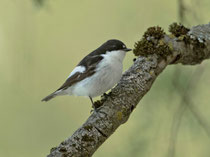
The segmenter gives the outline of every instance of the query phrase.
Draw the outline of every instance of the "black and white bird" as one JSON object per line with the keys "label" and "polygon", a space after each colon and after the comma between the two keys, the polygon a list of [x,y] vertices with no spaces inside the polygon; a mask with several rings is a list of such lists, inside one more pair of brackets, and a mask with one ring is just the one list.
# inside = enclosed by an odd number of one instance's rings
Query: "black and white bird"
{"label": "black and white bird", "polygon": [[98,48],[83,58],[80,62],[73,70],[70,74],[67,79],[61,87],[51,94],[43,99],[41,101],[48,101],[53,98],[57,96],[65,95],[69,95],[84,96],[89,97],[93,106],[93,102],[92,98],[101,95],[110,89],[116,84],[118,83],[122,75],[123,67],[123,60],[127,52],[132,50],[128,49],[124,43],[116,39],[112,39],[107,41]]}

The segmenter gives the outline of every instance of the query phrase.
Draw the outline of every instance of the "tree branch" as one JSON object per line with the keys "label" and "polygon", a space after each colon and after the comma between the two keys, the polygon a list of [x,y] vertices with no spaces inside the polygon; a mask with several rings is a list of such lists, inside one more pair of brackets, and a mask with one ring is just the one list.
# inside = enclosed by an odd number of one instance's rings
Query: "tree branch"
{"label": "tree branch", "polygon": [[[155,37],[155,32],[149,35],[145,35],[143,39],[153,45],[153,50],[147,45],[142,45],[144,49],[153,51],[153,53],[146,54],[137,58],[133,65],[124,73],[120,81],[115,88],[113,88],[109,94],[104,98],[101,101],[102,106],[92,113],[85,123],[70,137],[61,143],[58,147],[52,148],[48,157],[90,157],[100,146],[119,126],[127,121],[134,108],[135,108],[144,95],[149,91],[153,83],[159,74],[164,70],[167,65],[172,64],[180,63],[184,65],[191,65],[200,64],[204,60],[210,58],[210,23],[205,25],[201,25],[191,28],[188,32],[177,35],[177,32],[170,31],[174,34],[172,35],[168,35],[164,34],[164,36],[160,38]],[[159,48],[164,44],[170,53],[165,56],[156,52],[160,52]],[[182,30],[178,29],[178,33]]]}

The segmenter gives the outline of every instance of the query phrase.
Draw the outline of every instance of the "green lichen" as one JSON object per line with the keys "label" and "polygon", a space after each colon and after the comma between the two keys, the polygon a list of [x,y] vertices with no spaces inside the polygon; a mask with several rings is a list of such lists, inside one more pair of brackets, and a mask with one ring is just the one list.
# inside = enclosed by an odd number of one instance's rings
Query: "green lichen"
{"label": "green lichen", "polygon": [[116,115],[118,120],[120,121],[121,120],[123,116],[122,112],[118,111]]}
{"label": "green lichen", "polygon": [[82,141],[91,142],[95,141],[94,140],[94,139],[86,134],[83,136],[82,137]]}
{"label": "green lichen", "polygon": [[186,43],[184,44],[191,45],[192,45],[193,49],[193,51],[196,57],[194,58],[194,62],[198,62],[198,63],[202,61],[205,57],[205,54],[203,50],[205,47],[205,46],[204,42],[200,42],[196,37],[196,39],[190,38],[191,37],[187,34],[190,30],[191,29],[187,28],[181,24],[174,23],[169,26],[169,32],[171,32],[176,38],[177,36],[177,41],[182,41]]}
{"label": "green lichen", "polygon": [[187,34],[190,30],[191,29],[187,28],[181,24],[176,23],[172,23],[169,27],[169,32],[173,33],[172,34],[172,36],[177,37],[177,41],[182,41],[186,43],[184,44],[190,44],[191,40],[189,36]]}
{"label": "green lichen", "polygon": [[107,97],[111,95],[111,92],[107,93],[109,94],[104,93],[101,97],[101,100],[99,100],[95,101],[93,105],[95,109],[97,109],[102,106],[105,101],[106,101]]}
{"label": "green lichen", "polygon": [[61,145],[67,145],[67,141],[63,141],[62,140]]}
{"label": "green lichen", "polygon": [[62,146],[62,147],[59,148],[59,151],[62,152],[66,152],[67,150],[67,148]]}
{"label": "green lichen", "polygon": [[201,42],[197,39],[193,40],[191,40],[191,44],[193,45],[193,52],[194,52],[196,56],[195,60],[196,59],[198,63],[202,62],[205,58],[206,56],[204,50],[205,46],[206,47],[204,43]]}
{"label": "green lichen", "polygon": [[100,100],[95,101],[93,105],[95,110],[96,109],[97,109],[102,106],[104,101],[102,99]]}
{"label": "green lichen", "polygon": [[53,147],[52,149],[51,147],[50,153],[54,152],[55,150],[56,152],[57,147]]}
{"label": "green lichen", "polygon": [[139,41],[135,43],[133,52],[135,55],[136,56],[144,56],[146,57],[153,54],[157,54],[160,57],[166,59],[169,54],[171,54],[171,48],[162,40],[164,37],[165,33],[162,28],[157,26],[158,27],[152,27],[148,28],[146,32],[144,33],[143,38]]}
{"label": "green lichen", "polygon": [[157,26],[158,27],[152,27],[148,28],[146,32],[144,33],[143,38],[139,41],[135,43],[133,53],[134,51],[135,56],[146,56],[146,57],[153,54],[157,54],[160,57],[166,59],[169,54],[171,54],[171,50],[169,46],[162,40],[164,37],[165,33],[162,28]]}
{"label": "green lichen", "polygon": [[135,43],[134,47],[133,52],[135,55],[136,56],[147,56],[151,54],[153,54],[154,47],[152,42],[149,41],[144,38],[143,39]]}
{"label": "green lichen", "polygon": [[94,126],[89,125],[85,125],[87,126],[84,126],[84,129],[88,130],[86,131],[91,131],[93,127]]}
{"label": "green lichen", "polygon": [[174,23],[170,25],[169,28],[169,32],[170,32],[176,37],[183,36],[181,35],[186,35],[189,31],[191,29],[187,28],[181,24]]}
{"label": "green lichen", "polygon": [[80,140],[80,138],[76,136],[76,137],[73,138],[78,141]]}
{"label": "green lichen", "polygon": [[145,33],[144,33],[143,37],[146,39],[149,37],[153,37],[155,39],[160,39],[164,37],[165,33],[161,27],[157,26],[155,27],[149,27]]}

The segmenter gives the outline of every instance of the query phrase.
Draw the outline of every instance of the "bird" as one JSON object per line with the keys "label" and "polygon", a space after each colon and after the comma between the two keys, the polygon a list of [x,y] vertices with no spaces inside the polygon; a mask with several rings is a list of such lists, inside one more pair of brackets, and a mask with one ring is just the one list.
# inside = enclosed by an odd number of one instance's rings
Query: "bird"
{"label": "bird", "polygon": [[72,95],[89,97],[94,109],[94,103],[92,98],[102,95],[110,89],[119,82],[122,76],[123,68],[123,61],[125,56],[127,52],[133,50],[128,48],[127,48],[125,44],[121,41],[116,39],[111,39],[102,44],[101,46],[93,51],[83,58],[70,74],[62,86],[55,91],[51,94],[42,99],[42,101],[48,101],[57,96],[66,95]]}

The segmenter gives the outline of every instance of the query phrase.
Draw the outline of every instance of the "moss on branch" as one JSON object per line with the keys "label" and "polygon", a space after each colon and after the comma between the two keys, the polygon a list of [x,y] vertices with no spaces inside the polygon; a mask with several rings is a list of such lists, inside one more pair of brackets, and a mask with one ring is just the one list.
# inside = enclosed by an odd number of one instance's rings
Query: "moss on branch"
{"label": "moss on branch", "polygon": [[146,32],[144,33],[143,38],[139,41],[135,43],[133,53],[134,51],[135,56],[146,56],[146,57],[153,54],[158,54],[156,55],[160,58],[166,59],[168,55],[169,55],[173,52],[171,52],[171,48],[165,43],[163,39],[165,35],[165,33],[161,27],[157,26],[156,27],[152,27],[148,28]]}

